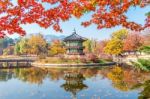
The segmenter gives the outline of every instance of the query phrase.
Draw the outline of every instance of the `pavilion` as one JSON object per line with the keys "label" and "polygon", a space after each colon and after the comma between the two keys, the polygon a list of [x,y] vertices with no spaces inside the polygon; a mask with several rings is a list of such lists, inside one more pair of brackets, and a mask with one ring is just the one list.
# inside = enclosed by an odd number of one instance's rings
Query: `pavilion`
{"label": "pavilion", "polygon": [[65,38],[64,39],[65,44],[66,42],[67,55],[84,55],[83,48],[84,50],[83,42],[87,40],[87,39],[78,35],[74,29],[74,32],[69,36]]}

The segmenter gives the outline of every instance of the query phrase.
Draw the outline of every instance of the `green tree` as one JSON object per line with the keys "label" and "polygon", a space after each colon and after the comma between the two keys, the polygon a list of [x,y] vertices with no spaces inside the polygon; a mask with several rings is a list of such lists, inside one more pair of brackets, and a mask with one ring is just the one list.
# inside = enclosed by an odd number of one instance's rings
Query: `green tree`
{"label": "green tree", "polygon": [[12,38],[7,38],[9,37],[1,39],[0,40],[0,47],[3,48],[7,48],[9,44],[10,45],[14,43],[14,42]]}
{"label": "green tree", "polygon": [[27,54],[29,49],[28,43],[28,39],[24,38],[22,38],[15,46],[15,54]]}
{"label": "green tree", "polygon": [[19,55],[20,53],[20,45],[17,43],[15,46],[14,51],[15,55]]}
{"label": "green tree", "polygon": [[85,50],[83,50],[87,53],[95,53],[97,50],[98,45],[98,41],[94,39],[89,39],[82,44],[85,46]]}
{"label": "green tree", "polygon": [[92,52],[92,47],[91,40],[89,39],[86,41],[85,41],[83,45],[85,46],[85,52],[87,53]]}
{"label": "green tree", "polygon": [[28,40],[26,39],[22,39],[20,43],[19,42],[20,48],[20,53],[25,54],[28,52]]}

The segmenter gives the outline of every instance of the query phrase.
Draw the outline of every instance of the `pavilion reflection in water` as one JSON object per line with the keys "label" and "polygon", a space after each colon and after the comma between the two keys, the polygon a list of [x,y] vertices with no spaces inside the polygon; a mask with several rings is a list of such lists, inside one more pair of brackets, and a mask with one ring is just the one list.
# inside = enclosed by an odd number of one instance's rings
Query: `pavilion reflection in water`
{"label": "pavilion reflection in water", "polygon": [[80,91],[88,88],[89,87],[82,82],[86,79],[85,78],[81,73],[75,72],[66,72],[64,75],[64,80],[66,81],[62,86],[61,84],[62,89],[63,87],[65,91],[70,92],[71,92],[72,96],[72,99],[77,99],[77,93]]}
{"label": "pavilion reflection in water", "polygon": [[[23,82],[27,82],[31,85],[36,85],[34,84],[43,85],[50,86],[46,88],[50,89],[52,86],[46,83],[45,82],[47,78],[51,80],[48,82],[53,82],[57,80],[62,80],[62,78],[66,81],[63,83],[65,84],[59,83],[63,85],[60,86],[59,84],[59,90],[63,88],[65,90],[63,91],[70,92],[72,95],[72,99],[76,99],[78,95],[79,98],[79,92],[81,92],[83,90],[88,88],[89,85],[90,88],[90,84],[86,81],[86,82],[88,85],[88,87],[85,83],[84,85],[84,81],[88,78],[90,79],[93,77],[100,77],[95,75],[99,74],[102,75],[107,78],[110,83],[111,80],[112,84],[110,88],[114,87],[113,88],[116,90],[118,90],[122,92],[127,92],[126,94],[131,91],[135,90],[139,91],[138,94],[138,98],[141,99],[149,99],[150,95],[149,93],[150,91],[150,73],[146,72],[133,72],[132,70],[126,69],[124,69],[122,70],[126,72],[122,73],[123,72],[119,72],[119,74],[115,72],[110,69],[109,70],[105,68],[103,69],[98,70],[97,68],[93,69],[69,69],[51,69],[47,70],[38,68],[31,68],[25,69],[21,68],[23,69],[1,69],[0,72],[0,83],[3,83],[3,84],[1,84],[1,88],[3,86],[5,87],[9,85],[9,84],[13,85],[10,82],[14,81],[18,81],[16,82],[15,83],[19,84],[18,80],[21,81],[24,87],[27,84]],[[107,77],[108,74],[112,74],[112,76],[110,76],[114,78]],[[40,86],[39,86],[37,87],[41,89],[42,89],[46,87]],[[120,75],[124,73],[128,73],[125,75]],[[5,82],[9,82],[9,83],[4,84],[4,81]],[[129,89],[125,90],[124,90],[124,87]],[[92,92],[94,90],[88,90],[88,91]],[[12,98],[8,98],[6,99],[10,99]],[[102,91],[105,92],[106,90]],[[66,92],[65,94],[62,95],[66,95]],[[26,97],[26,94],[22,94],[25,95]],[[13,80],[16,79],[18,79],[17,80]],[[63,72],[66,71],[68,72]],[[53,78],[55,79],[50,79]]]}

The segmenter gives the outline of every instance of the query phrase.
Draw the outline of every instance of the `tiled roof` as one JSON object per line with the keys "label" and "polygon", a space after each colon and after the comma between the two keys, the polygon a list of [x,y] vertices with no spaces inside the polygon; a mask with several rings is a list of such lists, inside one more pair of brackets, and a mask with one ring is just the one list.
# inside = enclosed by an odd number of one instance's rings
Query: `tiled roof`
{"label": "tiled roof", "polygon": [[75,30],[71,35],[65,38],[64,37],[64,41],[76,41],[74,40],[85,41],[86,39],[86,38],[79,36],[76,32]]}

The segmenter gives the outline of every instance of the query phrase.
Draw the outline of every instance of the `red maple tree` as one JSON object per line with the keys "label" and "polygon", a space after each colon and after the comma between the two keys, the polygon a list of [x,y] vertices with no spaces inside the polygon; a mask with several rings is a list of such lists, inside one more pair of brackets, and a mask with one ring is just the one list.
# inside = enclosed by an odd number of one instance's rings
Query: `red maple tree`
{"label": "red maple tree", "polygon": [[[47,28],[51,26],[57,31],[62,31],[59,25],[60,21],[65,21],[69,20],[73,16],[79,18],[88,12],[93,12],[92,18],[87,21],[82,23],[85,27],[91,24],[96,24],[98,29],[105,28],[110,28],[119,25],[121,25],[132,30],[141,30],[145,27],[149,27],[149,19],[150,17],[147,18],[147,21],[146,26],[142,26],[139,24],[133,22],[129,22],[127,21],[127,17],[124,12],[127,12],[131,6],[138,6],[143,7],[147,6],[150,2],[150,0],[18,0],[17,4],[12,3],[13,0],[0,0],[0,37],[4,37],[7,33],[10,34],[17,33],[21,35],[25,35],[25,32],[20,25],[23,24],[32,23],[36,23],[42,27]],[[43,7],[43,3],[47,3],[50,4],[51,8],[46,10],[44,6]]]}
{"label": "red maple tree", "polygon": [[143,36],[138,32],[134,32],[134,31],[130,33],[129,33],[127,37],[124,42],[123,50],[126,51],[133,51],[137,50],[143,45],[144,41]]}
{"label": "red maple tree", "polygon": [[150,46],[150,28],[147,28],[143,31],[142,32],[144,39],[144,46]]}

